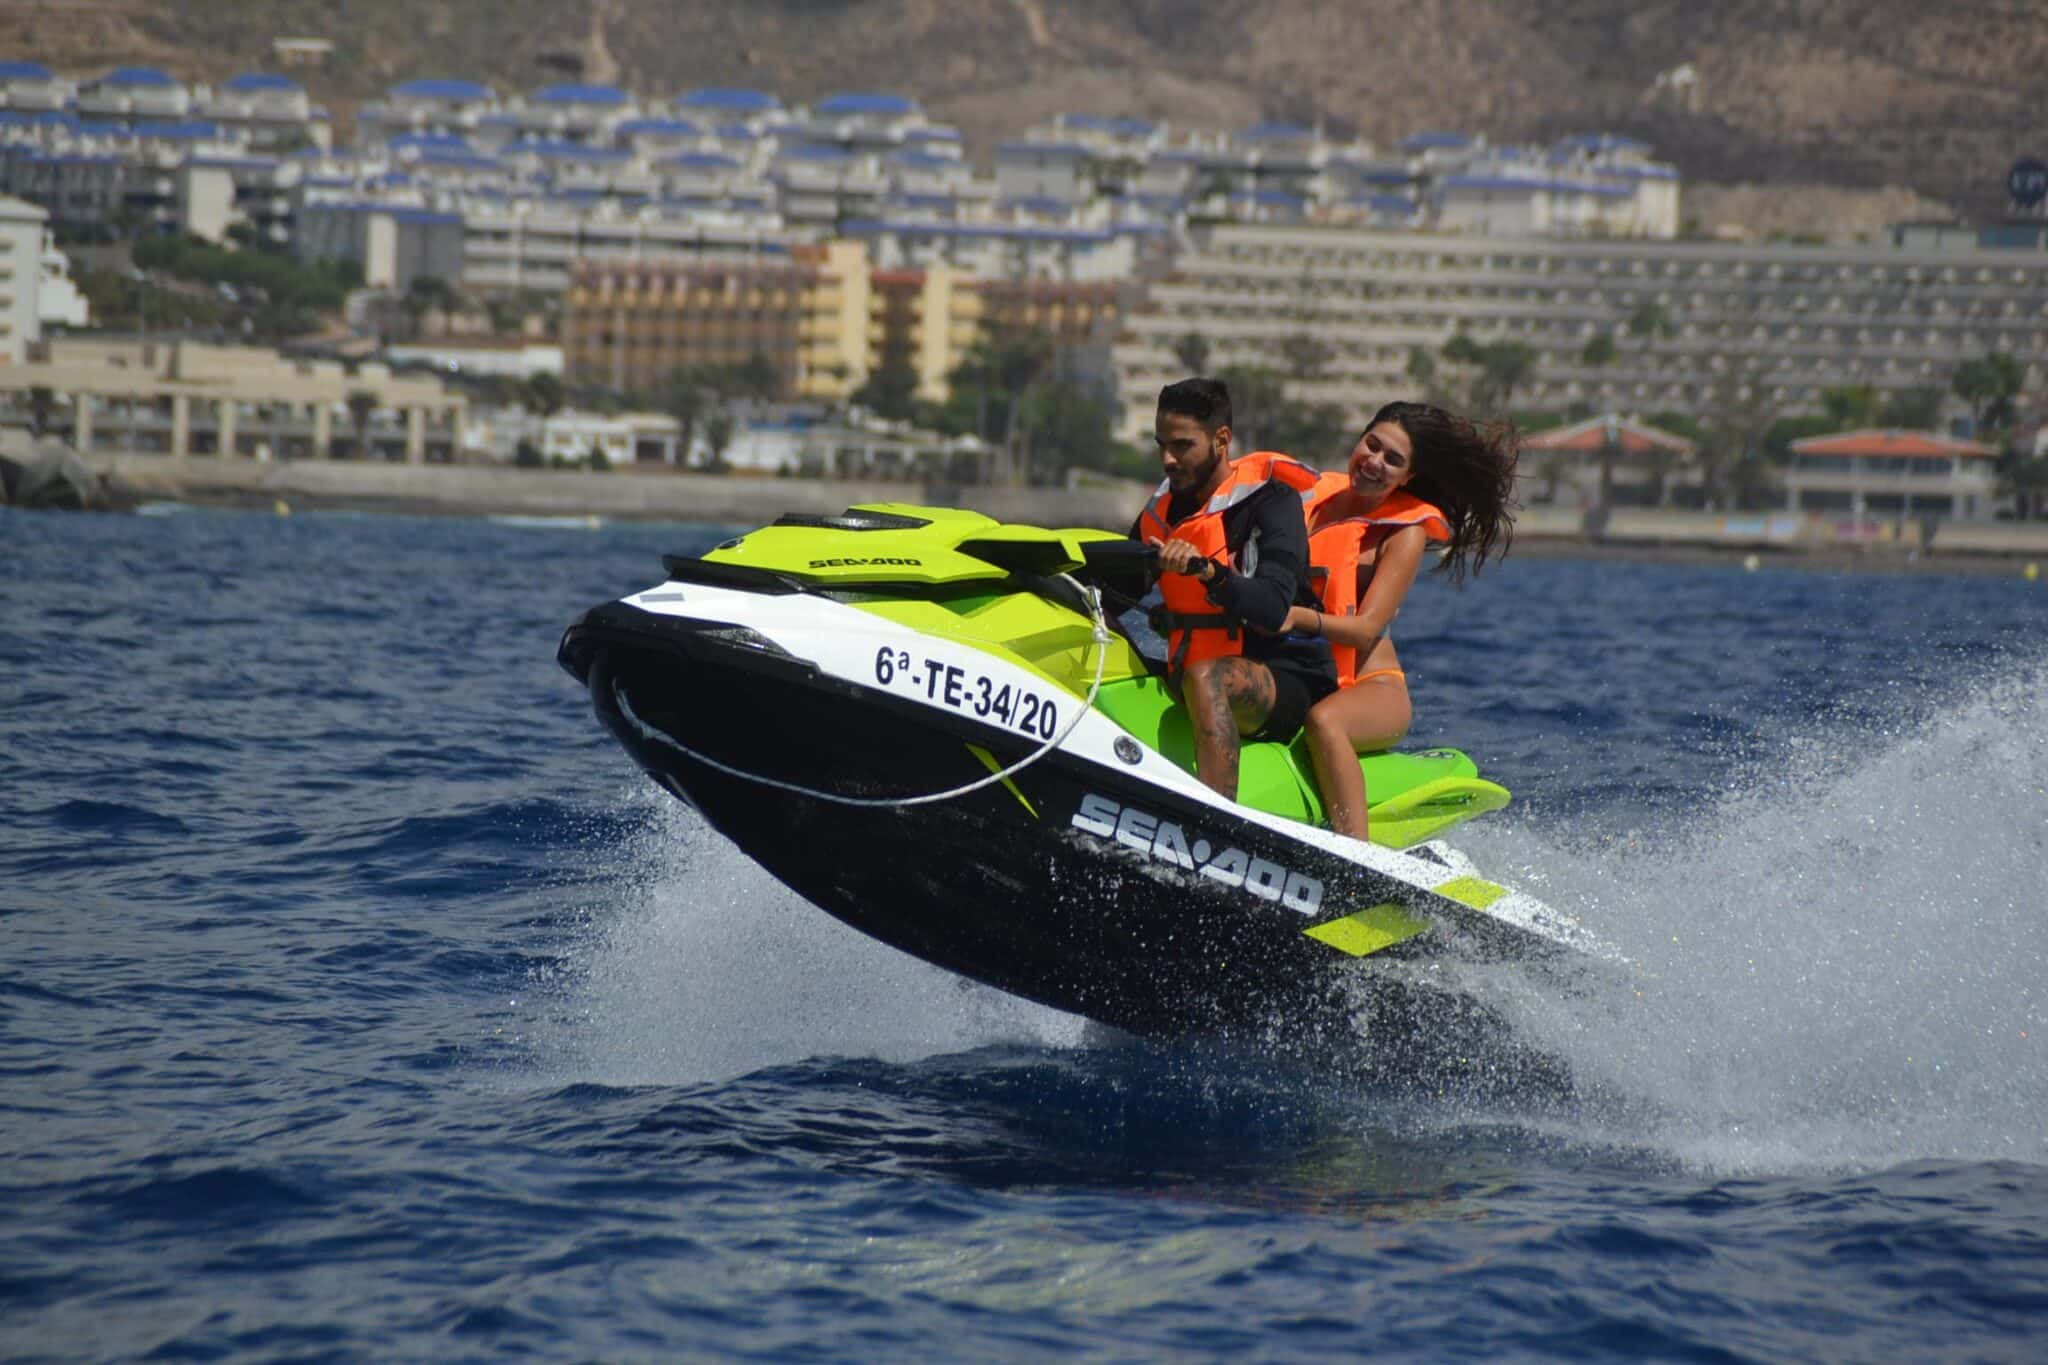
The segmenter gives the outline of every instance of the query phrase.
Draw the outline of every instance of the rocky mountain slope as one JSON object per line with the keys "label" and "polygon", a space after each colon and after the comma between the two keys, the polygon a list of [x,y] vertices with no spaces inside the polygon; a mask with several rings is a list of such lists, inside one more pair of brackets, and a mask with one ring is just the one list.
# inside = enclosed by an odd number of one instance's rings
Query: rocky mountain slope
{"label": "rocky mountain slope", "polygon": [[2002,211],[2004,170],[2019,154],[2048,154],[2039,111],[2048,101],[2048,16],[2036,0],[1430,0],[637,0],[1,0],[0,54],[39,59],[74,74],[141,61],[196,79],[275,65],[270,43],[282,36],[326,37],[337,45],[327,68],[300,74],[339,110],[414,75],[470,75],[511,91],[574,77],[617,82],[652,92],[710,84],[758,85],[800,100],[844,89],[908,92],[982,143],[1060,110],[1161,117],[1189,126],[1238,127],[1261,116],[1320,121],[1388,143],[1420,128],[1484,129],[1506,139],[1604,128],[1644,136],[1695,180],[1903,187],[1981,217]]}

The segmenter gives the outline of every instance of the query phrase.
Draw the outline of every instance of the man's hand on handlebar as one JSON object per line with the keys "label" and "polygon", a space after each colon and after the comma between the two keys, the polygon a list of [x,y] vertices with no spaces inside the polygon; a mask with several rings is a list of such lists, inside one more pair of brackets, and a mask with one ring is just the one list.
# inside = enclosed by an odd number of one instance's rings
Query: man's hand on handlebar
{"label": "man's hand on handlebar", "polygon": [[1193,576],[1204,582],[1214,582],[1218,567],[1193,545],[1185,541],[1173,539],[1161,543],[1158,548],[1158,565],[1160,573],[1173,573]]}

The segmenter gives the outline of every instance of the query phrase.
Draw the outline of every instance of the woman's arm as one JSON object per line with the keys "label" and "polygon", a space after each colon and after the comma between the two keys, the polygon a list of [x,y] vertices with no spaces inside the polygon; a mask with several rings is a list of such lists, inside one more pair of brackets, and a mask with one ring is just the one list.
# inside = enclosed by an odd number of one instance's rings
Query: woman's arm
{"label": "woman's arm", "polygon": [[1387,632],[1419,570],[1428,535],[1422,526],[1404,526],[1381,544],[1366,595],[1354,616],[1339,616],[1319,613],[1310,608],[1294,607],[1286,626],[1289,631],[1322,635],[1335,643],[1366,651]]}

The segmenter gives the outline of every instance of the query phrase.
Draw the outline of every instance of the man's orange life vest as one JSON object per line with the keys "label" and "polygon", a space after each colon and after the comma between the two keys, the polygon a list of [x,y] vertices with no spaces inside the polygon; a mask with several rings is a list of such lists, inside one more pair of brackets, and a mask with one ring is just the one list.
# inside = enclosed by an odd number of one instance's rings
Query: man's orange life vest
{"label": "man's orange life vest", "polygon": [[[1201,508],[1175,525],[1167,522],[1172,489],[1164,480],[1138,519],[1142,539],[1157,544],[1171,538],[1187,541],[1220,566],[1233,567],[1233,555],[1225,537],[1223,514],[1276,481],[1296,490],[1306,503],[1316,484],[1315,472],[1284,454],[1262,451],[1233,460],[1222,484]],[[1154,616],[1159,627],[1167,632],[1171,674],[1178,679],[1190,663],[1242,653],[1242,624],[1209,601],[1206,584],[1192,575],[1166,574],[1159,579],[1165,608]]]}
{"label": "man's orange life vest", "polygon": [[[1447,520],[1438,508],[1398,488],[1370,512],[1316,526],[1317,510],[1350,488],[1349,474],[1343,470],[1321,474],[1310,496],[1307,511],[1309,522],[1310,580],[1326,616],[1356,616],[1360,603],[1358,565],[1361,557],[1402,527],[1421,524],[1430,540],[1449,541],[1451,532]],[[1357,649],[1332,641],[1330,645],[1340,688],[1353,684],[1359,662]]]}

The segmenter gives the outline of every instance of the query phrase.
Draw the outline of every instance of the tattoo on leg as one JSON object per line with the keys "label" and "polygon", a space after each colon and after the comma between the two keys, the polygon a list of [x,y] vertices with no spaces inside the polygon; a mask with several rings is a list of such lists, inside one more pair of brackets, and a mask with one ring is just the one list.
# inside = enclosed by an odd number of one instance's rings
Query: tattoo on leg
{"label": "tattoo on leg", "polygon": [[1200,729],[1197,738],[1198,752],[1205,750],[1214,758],[1215,770],[1202,779],[1234,798],[1237,783],[1239,738],[1228,681],[1230,660],[1224,660],[1198,674],[1194,681],[1204,692],[1204,705],[1192,709],[1192,718]]}
{"label": "tattoo on leg", "polygon": [[1256,731],[1270,715],[1276,702],[1276,687],[1271,671],[1261,663],[1239,657],[1232,657],[1221,661],[1214,674],[1221,686],[1238,733],[1242,735]]}

